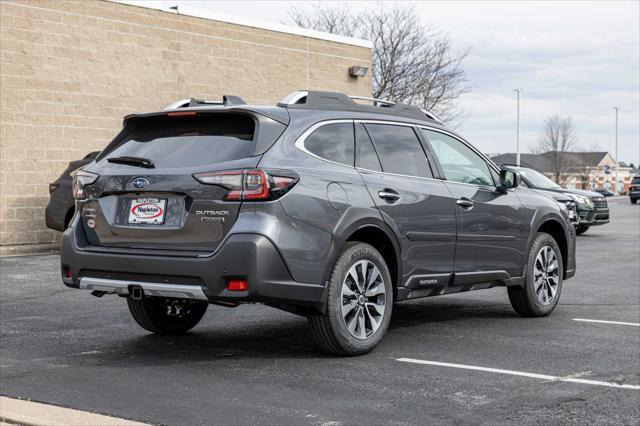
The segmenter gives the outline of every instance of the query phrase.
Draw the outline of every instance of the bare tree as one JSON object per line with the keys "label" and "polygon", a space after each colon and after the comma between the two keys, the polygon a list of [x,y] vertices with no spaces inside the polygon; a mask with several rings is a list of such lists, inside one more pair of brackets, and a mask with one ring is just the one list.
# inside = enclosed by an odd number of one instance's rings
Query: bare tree
{"label": "bare tree", "polygon": [[597,164],[595,164],[590,160],[588,156],[575,155],[573,169],[575,170],[581,181],[581,189],[590,189],[590,179],[593,172],[597,170]]}
{"label": "bare tree", "polygon": [[354,26],[355,18],[347,8],[326,6],[316,3],[311,6],[311,10],[295,7],[289,10],[288,16],[283,23],[291,24],[305,28],[309,28],[325,32],[352,37],[356,37],[356,27]]}
{"label": "bare tree", "polygon": [[411,104],[431,111],[445,122],[450,122],[460,116],[461,112],[454,102],[460,95],[468,91],[464,72],[461,67],[461,63],[470,50],[454,53],[449,38],[434,26],[428,26],[421,23],[413,6],[396,4],[392,5],[380,5],[375,9],[355,14],[344,8],[316,4],[310,9],[293,8],[285,22],[303,27],[371,40],[373,44],[372,65],[372,97]]}
{"label": "bare tree", "polygon": [[532,151],[543,154],[550,160],[553,177],[556,182],[563,187],[566,182],[567,178],[566,174],[576,167],[576,157],[573,153],[577,143],[574,126],[571,117],[563,118],[557,115],[546,118],[538,145]]}

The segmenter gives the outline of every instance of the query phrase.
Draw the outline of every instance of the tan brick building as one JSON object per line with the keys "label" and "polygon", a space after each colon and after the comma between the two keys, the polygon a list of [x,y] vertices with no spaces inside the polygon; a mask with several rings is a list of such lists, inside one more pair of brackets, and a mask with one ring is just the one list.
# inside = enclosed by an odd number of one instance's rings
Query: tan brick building
{"label": "tan brick building", "polygon": [[44,226],[44,210],[48,200],[48,183],[56,179],[68,162],[105,146],[121,127],[122,117],[129,113],[160,109],[174,100],[191,97],[218,99],[224,94],[236,94],[253,103],[275,103],[289,92],[299,89],[335,90],[366,96],[370,94],[370,77],[356,78],[348,76],[348,67],[355,65],[371,67],[371,50],[369,42],[283,26],[251,23],[189,8],[164,11],[99,0],[68,1],[60,0],[2,0],[0,6],[0,249],[4,253],[24,251],[24,245],[40,244],[43,249],[58,240],[58,235]]}

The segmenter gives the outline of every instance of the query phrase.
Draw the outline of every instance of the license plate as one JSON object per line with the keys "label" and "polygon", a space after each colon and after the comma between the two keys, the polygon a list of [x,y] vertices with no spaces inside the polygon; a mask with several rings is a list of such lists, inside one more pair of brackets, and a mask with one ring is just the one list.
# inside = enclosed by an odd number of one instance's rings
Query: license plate
{"label": "license plate", "polygon": [[133,224],[163,224],[165,219],[166,209],[166,199],[148,198],[137,198],[131,200],[129,211],[128,223]]}

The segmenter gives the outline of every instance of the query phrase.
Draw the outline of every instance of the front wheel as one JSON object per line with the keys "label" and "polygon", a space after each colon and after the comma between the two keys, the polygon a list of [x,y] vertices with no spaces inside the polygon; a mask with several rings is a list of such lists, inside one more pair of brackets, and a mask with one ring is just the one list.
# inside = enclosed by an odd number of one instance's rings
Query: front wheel
{"label": "front wheel", "polygon": [[538,233],[532,243],[524,270],[523,287],[507,287],[509,299],[515,311],[523,317],[539,317],[548,315],[555,309],[561,294],[563,279],[563,264],[561,252],[555,240],[551,235],[544,233]]}
{"label": "front wheel", "polygon": [[182,299],[175,299],[155,297],[146,297],[141,300],[135,300],[128,296],[127,302],[130,312],[136,322],[143,328],[149,331],[159,334],[179,334],[187,331],[197,325],[204,315],[208,307],[208,302],[198,302]]}
{"label": "front wheel", "polygon": [[580,235],[586,232],[589,228],[589,226],[584,225],[580,225],[576,227],[576,235]]}
{"label": "front wheel", "polygon": [[371,245],[358,242],[349,242],[342,249],[334,266],[328,286],[328,296],[326,313],[309,316],[309,323],[313,336],[322,350],[338,355],[349,356],[365,354],[372,350],[382,338],[389,324],[393,303],[393,290],[389,270],[381,254]]}
{"label": "front wheel", "polygon": [[635,203],[639,200],[637,199],[631,198],[630,200],[632,204],[637,204]]}

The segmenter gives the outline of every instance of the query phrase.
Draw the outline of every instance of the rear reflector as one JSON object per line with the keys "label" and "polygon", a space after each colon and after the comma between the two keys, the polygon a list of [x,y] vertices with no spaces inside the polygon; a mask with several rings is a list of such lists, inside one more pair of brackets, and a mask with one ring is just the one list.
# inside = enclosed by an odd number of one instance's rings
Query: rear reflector
{"label": "rear reflector", "polygon": [[72,279],[73,277],[73,275],[71,269],[67,266],[63,266],[62,269],[62,274],[63,278]]}
{"label": "rear reflector", "polygon": [[227,290],[232,291],[244,291],[248,290],[248,282],[245,280],[229,280],[227,283]]}

